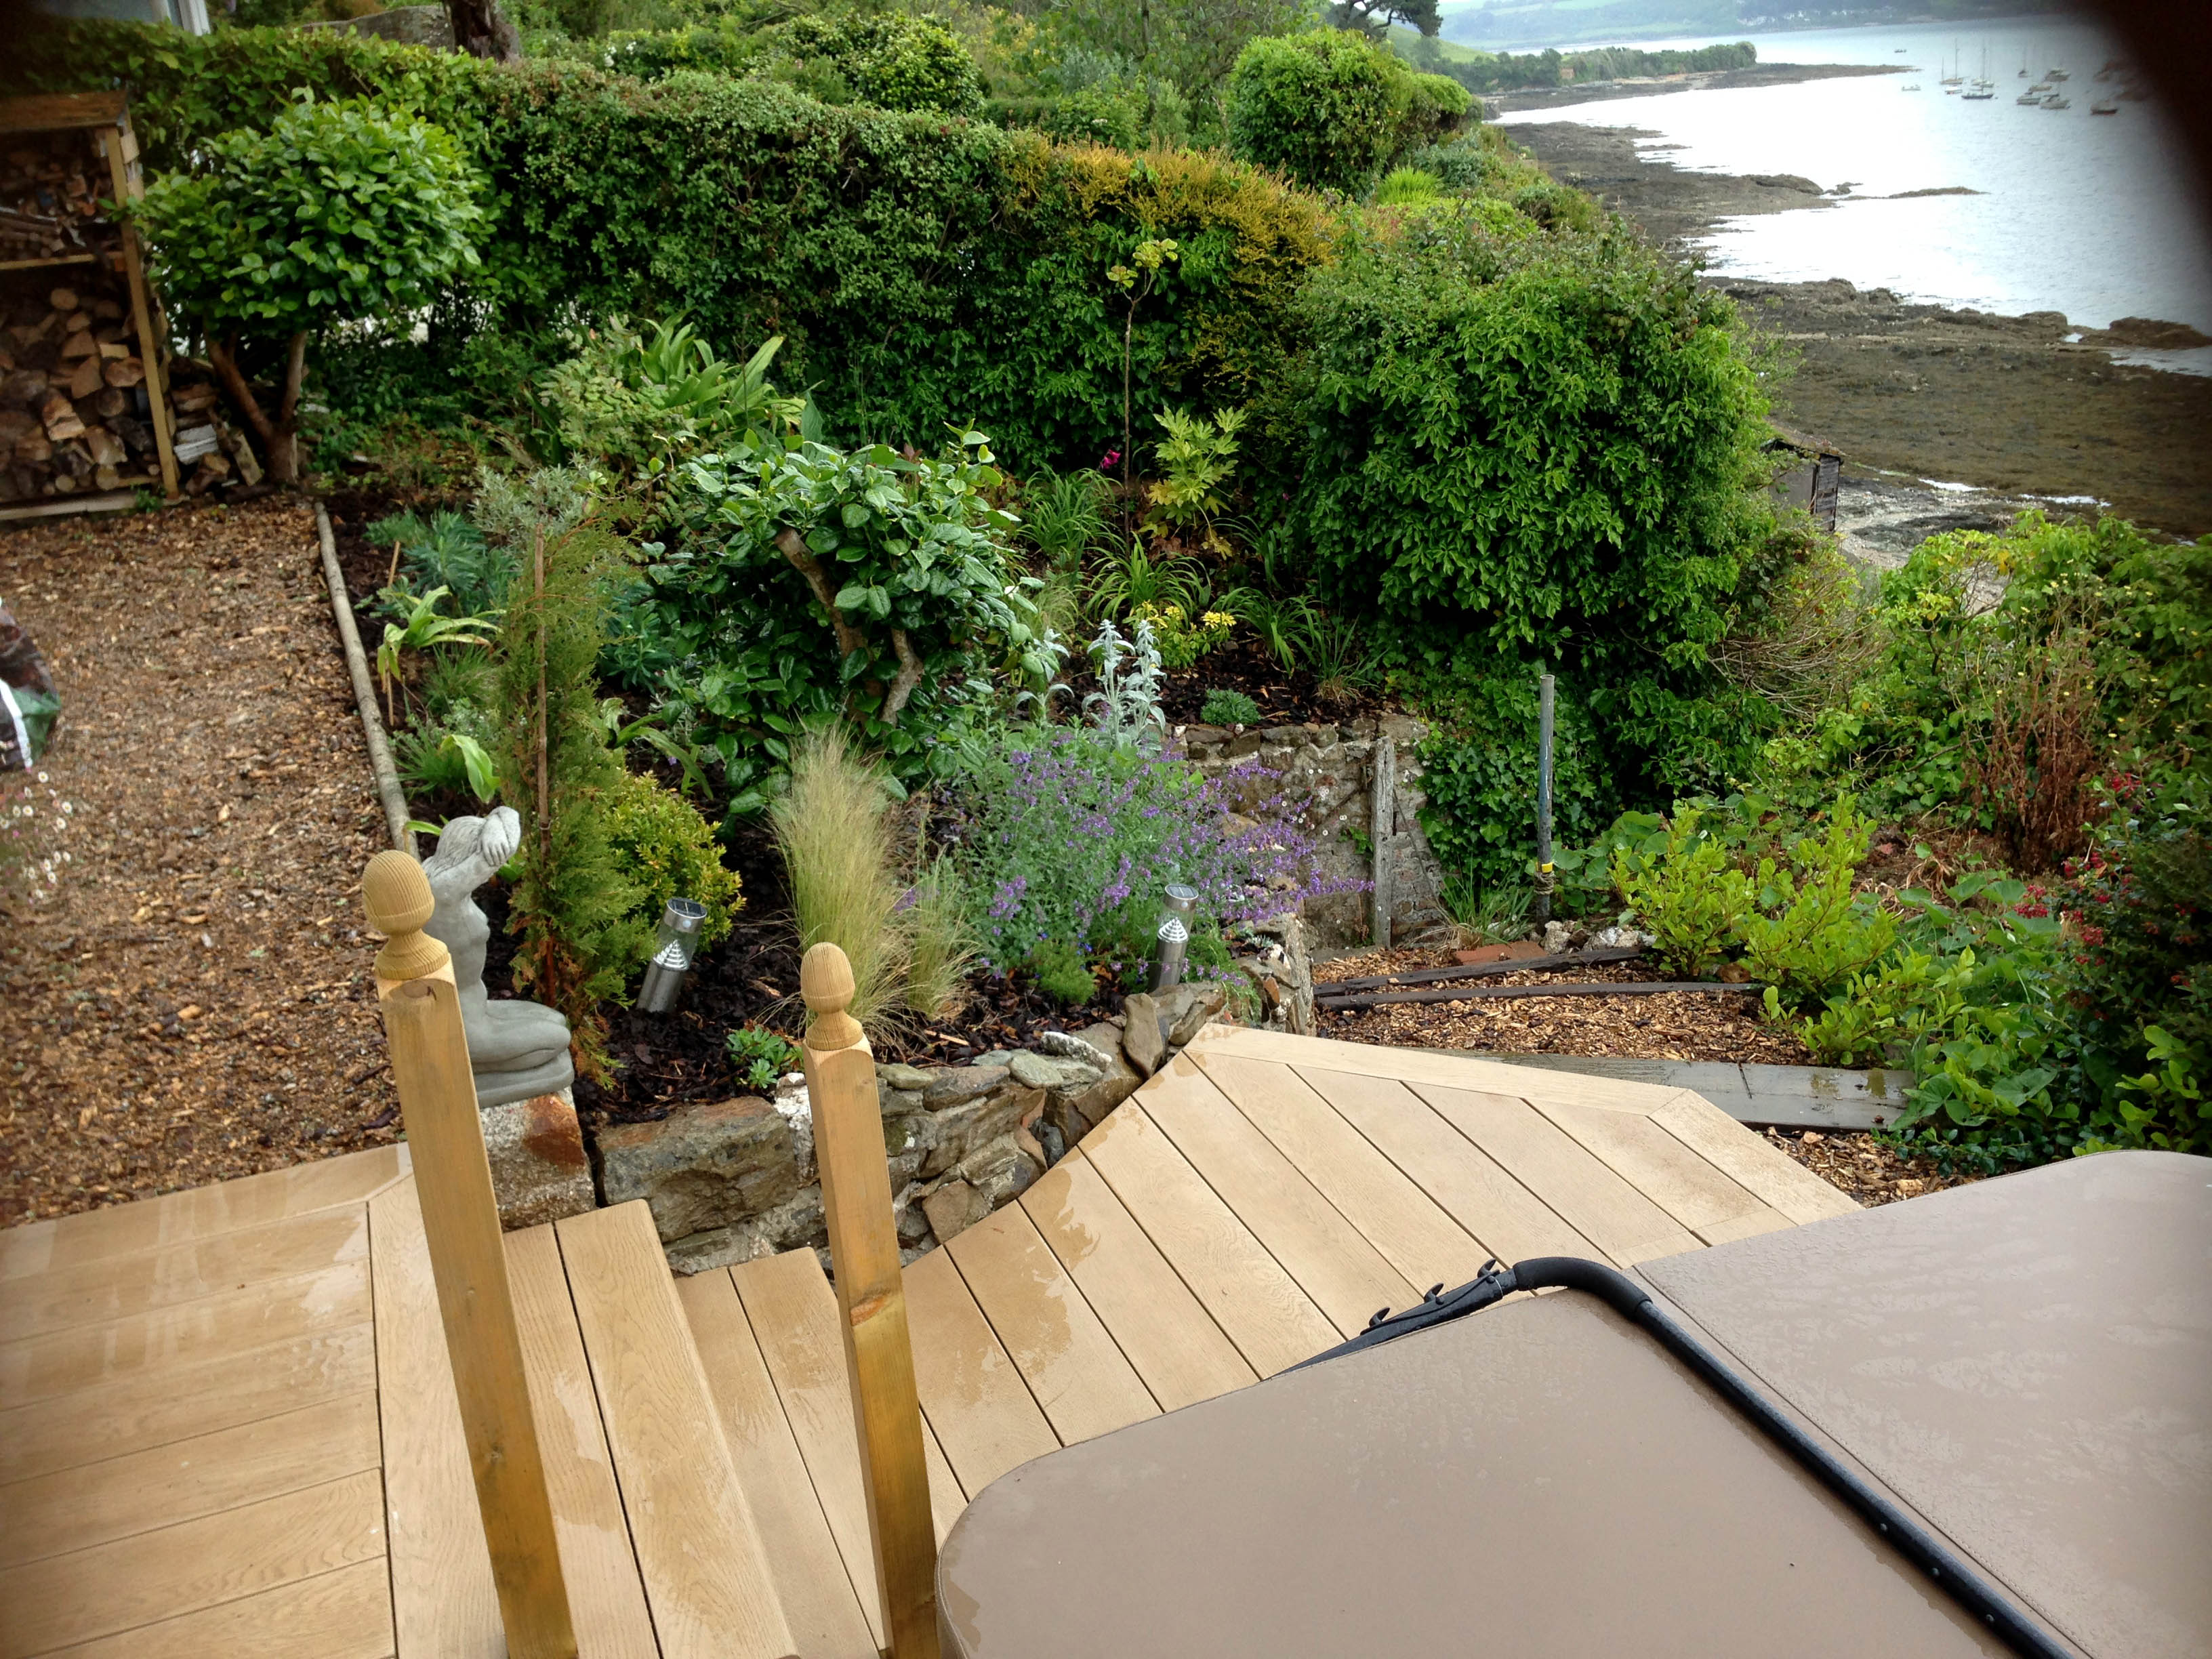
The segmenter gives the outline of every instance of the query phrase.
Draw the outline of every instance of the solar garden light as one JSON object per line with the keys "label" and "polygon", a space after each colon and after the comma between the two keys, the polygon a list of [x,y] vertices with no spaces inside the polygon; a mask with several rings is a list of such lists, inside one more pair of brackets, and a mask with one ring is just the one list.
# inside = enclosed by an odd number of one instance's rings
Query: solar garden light
{"label": "solar garden light", "polygon": [[700,931],[707,913],[703,905],[683,896],[669,900],[659,924],[653,954],[649,960],[635,1005],[643,1012],[663,1013],[672,1011],[679,999],[698,946]]}
{"label": "solar garden light", "polygon": [[1177,984],[1182,978],[1190,932],[1189,921],[1194,915],[1199,895],[1193,887],[1174,883],[1164,889],[1165,911],[1155,934],[1161,947],[1152,989],[1161,992]]}

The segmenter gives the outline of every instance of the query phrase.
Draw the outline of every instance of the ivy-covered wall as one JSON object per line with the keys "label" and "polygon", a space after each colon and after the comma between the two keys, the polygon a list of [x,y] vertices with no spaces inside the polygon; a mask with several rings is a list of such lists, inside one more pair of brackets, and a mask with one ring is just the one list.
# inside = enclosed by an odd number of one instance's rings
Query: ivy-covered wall
{"label": "ivy-covered wall", "polygon": [[534,361],[556,354],[559,330],[608,313],[688,316],[725,349],[742,355],[771,332],[787,336],[778,378],[810,387],[835,432],[936,449],[948,420],[981,427],[1016,468],[1091,463],[1120,434],[1123,304],[1105,276],[1146,237],[1176,238],[1182,255],[1137,311],[1132,358],[1145,403],[1219,408],[1248,403],[1276,379],[1298,335],[1292,298],[1305,271],[1328,258],[1337,224],[1323,204],[1250,167],[1211,155],[1073,147],[944,114],[824,106],[778,84],[683,72],[650,83],[560,64],[513,67],[320,31],[229,30],[203,38],[136,24],[64,23],[39,27],[2,73],[10,92],[126,85],[149,168],[173,168],[217,132],[264,125],[290,96],[368,97],[411,108],[456,133],[483,173],[490,213],[482,271],[437,307],[419,375],[465,377],[492,403],[519,396]]}

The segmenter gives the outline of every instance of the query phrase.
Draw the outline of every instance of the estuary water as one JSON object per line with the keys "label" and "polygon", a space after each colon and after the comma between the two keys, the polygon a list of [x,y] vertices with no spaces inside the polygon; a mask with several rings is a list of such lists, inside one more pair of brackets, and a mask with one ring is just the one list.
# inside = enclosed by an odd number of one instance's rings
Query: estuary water
{"label": "estuary water", "polygon": [[[2100,328],[2124,316],[2182,322],[2212,335],[2212,245],[2186,174],[2187,155],[2151,100],[2120,100],[2117,115],[2092,114],[2092,103],[2115,98],[2130,82],[2124,70],[2094,78],[2124,49],[2089,21],[2048,16],[1965,23],[1889,26],[1752,35],[1761,63],[1855,63],[1905,66],[1905,72],[1731,90],[1705,90],[1545,107],[1504,116],[1500,125],[1561,121],[1648,131],[1638,149],[1683,168],[1731,174],[1801,174],[1828,189],[1835,206],[1725,219],[1703,245],[1714,269],[1769,282],[1845,278],[1861,289],[1887,288],[1910,300],[2002,313],[2062,311],[2076,328]],[[2055,88],[2071,107],[2022,106],[2014,100],[2055,67],[2069,72]],[[1940,78],[1954,71],[1996,82],[1996,98],[1975,102],[1946,93]],[[2212,347],[2196,351],[2130,354],[2159,366],[2212,373]],[[1908,195],[1962,188],[1975,194]]]}

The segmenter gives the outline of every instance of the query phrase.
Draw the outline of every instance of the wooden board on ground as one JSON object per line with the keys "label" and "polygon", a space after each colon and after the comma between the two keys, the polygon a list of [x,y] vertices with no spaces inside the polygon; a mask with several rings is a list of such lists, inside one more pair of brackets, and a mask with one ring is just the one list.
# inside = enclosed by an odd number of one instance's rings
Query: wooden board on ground
{"label": "wooden board on ground", "polygon": [[1061,1443],[1073,1444],[1159,1413],[1157,1403],[1020,1205],[1009,1205],[960,1233],[946,1247],[960,1274]]}
{"label": "wooden board on ground", "polygon": [[1060,1443],[1017,1369],[971,1296],[949,1255],[939,1250],[913,1263],[905,1273],[910,1336],[921,1407],[968,1497],[1021,1462],[1056,1449]]}
{"label": "wooden board on ground", "polygon": [[881,1644],[874,1631],[881,1620],[872,1603],[865,1610],[849,1576],[729,1272],[721,1268],[678,1280],[677,1289],[716,1401],[738,1478],[751,1506],[770,1571],[794,1638],[805,1659],[874,1659]]}
{"label": "wooden board on ground", "polygon": [[652,1497],[629,1504],[629,1528],[661,1652],[668,1659],[778,1659],[795,1650],[770,1578],[750,1510],[738,1486],[711,1396],[647,1206],[640,1200],[563,1219],[555,1224],[617,1475],[624,1492]]}
{"label": "wooden board on ground", "polygon": [[1023,1195],[1021,1205],[1163,1410],[1174,1410],[1256,1382],[1255,1373],[1079,1148],[1065,1158]]}

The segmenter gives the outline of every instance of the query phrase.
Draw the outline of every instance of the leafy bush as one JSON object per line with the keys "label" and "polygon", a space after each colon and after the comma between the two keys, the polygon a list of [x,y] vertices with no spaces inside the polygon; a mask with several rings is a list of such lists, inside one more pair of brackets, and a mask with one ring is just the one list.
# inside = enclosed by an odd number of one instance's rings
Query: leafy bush
{"label": "leafy bush", "polygon": [[1208,609],[1195,617],[1188,617],[1180,605],[1171,604],[1161,607],[1145,603],[1133,608],[1133,619],[1150,629],[1164,667],[1182,672],[1193,666],[1200,658],[1225,643],[1234,632],[1237,620],[1232,613]]}
{"label": "leafy bush", "polygon": [[742,902],[740,878],[725,866],[712,829],[695,805],[649,777],[628,772],[612,792],[607,811],[608,842],[615,863],[640,894],[632,916],[649,929],[657,927],[669,899],[680,896],[696,901],[708,912],[699,928],[699,946],[708,950],[726,936]]}
{"label": "leafy bush", "polygon": [[669,662],[658,689],[721,758],[734,812],[757,809],[790,763],[790,744],[807,720],[834,715],[850,720],[902,782],[950,775],[956,763],[942,738],[962,725],[970,678],[1004,665],[1039,679],[1050,671],[1031,626],[1034,579],[1016,576],[1003,548],[1014,520],[986,496],[1000,481],[982,434],[967,432],[950,459],[908,459],[884,447],[846,453],[816,442],[749,447],[689,463],[677,483],[667,541],[649,550],[645,624]]}
{"label": "leafy bush", "polygon": [[1464,89],[1437,77],[1414,75],[1382,46],[1357,31],[1322,30],[1293,36],[1256,38],[1241,52],[1229,81],[1225,105],[1231,149],[1241,158],[1275,170],[1307,186],[1358,194],[1402,150],[1457,125],[1471,102]]}
{"label": "leafy bush", "polygon": [[1639,927],[1651,937],[1653,955],[1662,968],[1680,979],[1704,979],[1721,964],[1753,908],[1756,892],[1751,879],[1736,868],[1723,842],[1701,831],[1698,810],[1677,811],[1659,858],[1640,865],[1617,853],[1613,867],[1614,883],[1624,901],[1635,911]]}
{"label": "leafy bush", "polygon": [[1595,739],[1583,789],[1598,810],[1745,775],[1775,713],[1720,678],[1708,662],[1771,518],[1760,496],[1764,404],[1733,307],[1629,234],[1499,236],[1474,218],[1425,216],[1310,278],[1300,301],[1314,333],[1313,369],[1303,397],[1311,447],[1278,539],[1305,551],[1319,596],[1350,615],[1371,617],[1385,652],[1423,678],[1480,665],[1483,679],[1534,681],[1534,659],[1553,665]]}
{"label": "leafy bush", "polygon": [[767,370],[783,339],[773,336],[743,365],[720,358],[688,323],[665,321],[651,324],[651,337],[642,337],[621,316],[574,339],[575,355],[545,374],[541,389],[556,415],[559,436],[569,452],[606,463],[620,475],[660,471],[684,454],[776,436],[797,427],[805,399],[779,397],[767,379]]}
{"label": "leafy bush", "polygon": [[1212,419],[1171,409],[1155,416],[1169,434],[1155,449],[1160,477],[1151,487],[1148,521],[1186,528],[1206,526],[1210,532],[1212,518],[1229,505],[1224,490],[1234,476],[1237,465],[1238,439],[1245,421],[1244,410],[1230,410]]}
{"label": "leafy bush", "polygon": [[387,516],[368,526],[363,534],[371,546],[393,545],[400,574],[385,593],[392,596],[386,608],[398,615],[397,606],[434,587],[447,589],[454,611],[462,617],[498,612],[519,571],[519,562],[512,548],[489,544],[477,526],[463,514],[442,510],[427,522],[412,512]]}
{"label": "leafy bush", "polygon": [[1201,720],[1206,724],[1218,726],[1253,726],[1260,722],[1261,712],[1254,700],[1244,693],[1226,688],[1215,688],[1208,691],[1201,708]]}
{"label": "leafy bush", "polygon": [[726,1049],[737,1085],[765,1094],[773,1091],[784,1075],[800,1068],[803,1058],[798,1046],[780,1034],[759,1026],[732,1029],[726,1036]]}
{"label": "leafy bush", "polygon": [[800,15],[765,28],[748,27],[745,20],[726,16],[679,29],[616,32],[599,50],[603,67],[648,81],[689,70],[778,80],[828,104],[860,103],[896,111],[975,117],[983,112],[982,82],[975,64],[951,30],[936,16],[857,10],[842,14]]}
{"label": "leafy bush", "polygon": [[1753,977],[1771,982],[1781,1002],[1793,1007],[1807,1006],[1842,986],[1852,975],[1865,971],[1888,954],[1898,936],[1895,919],[1870,898],[1855,894],[1855,875],[1869,848],[1870,826],[1847,796],[1834,804],[1824,834],[1792,838],[1783,858],[1762,857],[1755,872],[1755,907],[1740,923],[1744,965]]}
{"label": "leafy bush", "polygon": [[[1418,752],[1424,804],[1419,816],[1425,834],[1445,869],[1463,872],[1478,891],[1522,880],[1533,863],[1538,772],[1538,683],[1534,671],[1504,675],[1473,662],[1430,672],[1412,682],[1415,697],[1430,715],[1430,730]],[[1588,708],[1570,685],[1555,696],[1553,822],[1561,855],[1599,836],[1621,802]],[[1593,860],[1601,906],[1612,897],[1608,854]]]}
{"label": "leafy bush", "polygon": [[[362,101],[319,102],[305,91],[263,131],[237,130],[207,141],[195,171],[158,177],[132,212],[150,250],[155,277],[167,305],[189,325],[206,331],[210,355],[232,397],[263,441],[274,477],[288,482],[298,477],[295,435],[306,348],[310,337],[342,324],[406,318],[477,262],[474,242],[483,220],[475,178],[453,135],[423,119]],[[274,412],[263,410],[240,362],[241,337],[285,342],[280,401]]]}
{"label": "leafy bush", "polygon": [[[1270,775],[1250,765],[1211,781],[1182,760],[1115,742],[1111,734],[1088,728],[1045,728],[1014,734],[1005,750],[979,757],[959,794],[969,819],[958,854],[981,913],[975,919],[982,959],[1003,973],[1030,961],[1041,946],[1056,945],[1127,972],[1146,962],[1164,886],[1180,881],[1199,890],[1199,915],[1224,923],[1277,914],[1306,896],[1340,890],[1320,875],[1311,840],[1260,799]],[[1233,834],[1223,820],[1234,809],[1255,822]]]}

